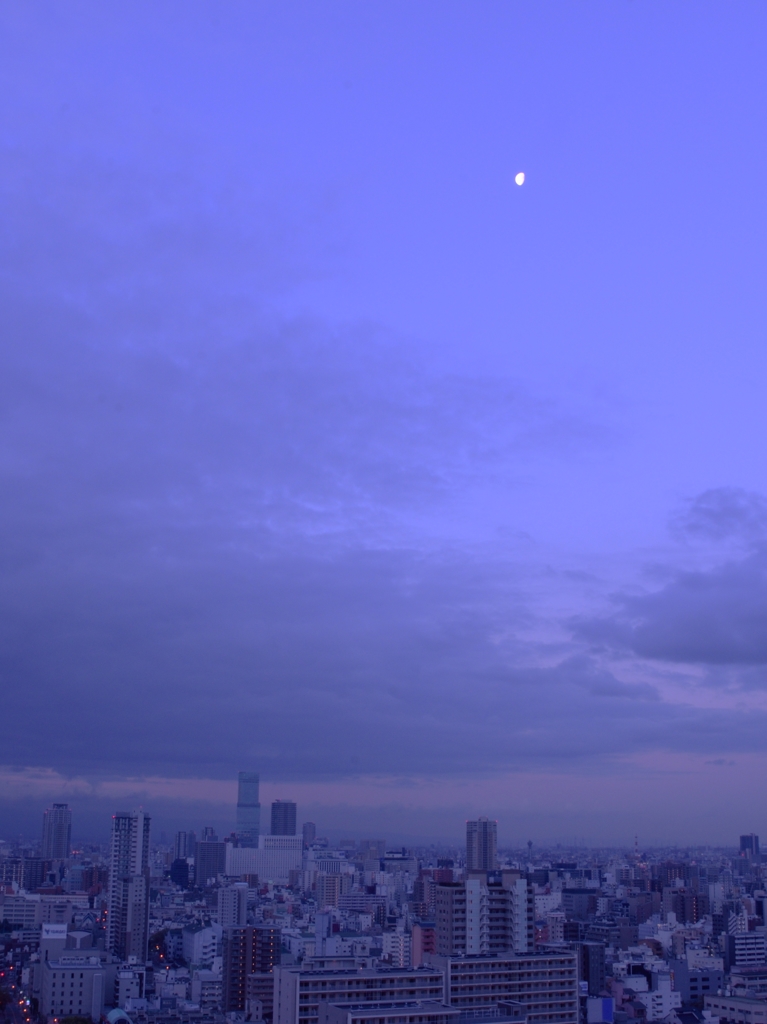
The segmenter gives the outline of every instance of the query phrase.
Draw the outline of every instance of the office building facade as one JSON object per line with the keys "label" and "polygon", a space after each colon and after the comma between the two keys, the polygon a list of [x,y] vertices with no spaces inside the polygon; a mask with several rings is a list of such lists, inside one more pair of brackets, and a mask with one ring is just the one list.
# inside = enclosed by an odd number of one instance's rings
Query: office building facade
{"label": "office building facade", "polygon": [[76,1016],[89,1017],[93,1022],[101,1020],[107,998],[111,1003],[117,969],[104,964],[98,956],[73,955],[62,955],[59,959],[45,961],[42,965],[40,1008],[43,1016],[49,1019]]}
{"label": "office building facade", "polygon": [[291,801],[275,800],[271,806],[271,834],[282,836],[296,836],[296,825],[297,807],[295,802]]}
{"label": "office building facade", "polygon": [[195,861],[195,880],[197,885],[204,887],[215,883],[219,876],[225,872],[226,866],[226,854],[228,843],[210,840],[204,840],[196,844]]}

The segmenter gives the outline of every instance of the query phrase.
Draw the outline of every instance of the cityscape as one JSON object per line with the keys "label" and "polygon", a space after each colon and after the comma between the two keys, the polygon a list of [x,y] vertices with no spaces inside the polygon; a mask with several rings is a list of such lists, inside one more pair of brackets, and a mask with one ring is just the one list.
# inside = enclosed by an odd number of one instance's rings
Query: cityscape
{"label": "cityscape", "polygon": [[1,0],[0,30],[0,1024],[767,1024],[767,1],[730,0]]}
{"label": "cityscape", "polygon": [[767,862],[762,862],[758,834],[743,834],[732,848],[643,850],[637,842],[628,850],[499,849],[496,821],[483,817],[465,822],[465,845],[454,848],[389,848],[384,838],[328,842],[289,799],[261,807],[259,774],[239,772],[232,833],[220,837],[211,826],[176,832],[171,844],[154,841],[150,814],[141,809],[113,814],[109,845],[72,844],[73,810],[64,802],[44,810],[40,842],[0,845],[0,980],[5,1020],[122,1024],[220,1024],[246,1021],[285,1024],[625,1024],[633,1021],[672,1024],[757,1024],[767,1011]]}

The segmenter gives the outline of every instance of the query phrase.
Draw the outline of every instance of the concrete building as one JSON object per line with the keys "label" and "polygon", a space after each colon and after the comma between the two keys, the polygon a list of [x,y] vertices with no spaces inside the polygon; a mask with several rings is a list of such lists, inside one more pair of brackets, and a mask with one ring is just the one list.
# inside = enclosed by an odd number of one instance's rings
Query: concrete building
{"label": "concrete building", "polygon": [[280,929],[263,926],[249,926],[227,929],[223,932],[222,957],[223,1006],[225,1012],[244,1011],[246,1006],[246,980],[248,975],[271,972],[280,961],[281,940]]}
{"label": "concrete building", "polygon": [[215,957],[221,955],[222,935],[222,929],[220,924],[204,923],[197,923],[192,925],[185,926],[182,930],[182,955],[187,964],[203,967],[211,965]]}
{"label": "concrete building", "polygon": [[259,774],[251,772],[240,772],[238,776],[238,795],[236,821],[236,833],[240,847],[257,847],[260,830]]}
{"label": "concrete building", "polygon": [[253,847],[236,847],[232,844],[226,844],[226,863],[225,872],[227,876],[257,875],[260,881],[268,881],[285,884],[289,881],[291,871],[301,870],[303,859],[303,845],[301,837],[284,835],[261,835]]}
{"label": "concrete building", "polygon": [[754,997],[714,995],[707,995],[704,1000],[705,1009],[720,1020],[721,1024],[767,1024],[767,1000]]}
{"label": "concrete building", "polygon": [[444,1002],[444,977],[441,970],[431,967],[422,967],[414,969],[375,968],[317,969],[288,966],[274,969],[274,1024],[318,1024],[321,1004],[372,1004],[391,1001]]}
{"label": "concrete building", "polygon": [[275,800],[271,806],[271,834],[277,836],[296,836],[296,822],[297,810],[296,803],[292,801]]}
{"label": "concrete building", "polygon": [[71,833],[72,813],[67,803],[55,803],[44,812],[43,818],[41,856],[42,860],[65,860],[69,858],[71,849]]}
{"label": "concrete building", "polygon": [[351,888],[351,876],[339,874],[328,874],[324,872],[318,872],[316,879],[316,905],[319,910],[329,907],[339,907],[342,896],[349,892]]}
{"label": "concrete building", "polygon": [[222,1005],[222,975],[211,970],[202,969],[194,971],[191,978],[190,987],[190,997],[192,1002],[198,1004],[202,1013],[217,1013],[221,1011]]}
{"label": "concrete building", "polygon": [[465,882],[437,884],[435,897],[437,953],[444,956],[481,955],[512,950],[519,953],[532,952],[535,946],[534,897],[532,886],[516,872],[487,873],[487,883],[478,877],[468,878]]}
{"label": "concrete building", "polygon": [[393,1002],[354,1005],[323,1002],[320,1007],[319,1024],[458,1024],[461,1012],[438,1001]]}
{"label": "concrete building", "polygon": [[197,885],[204,886],[215,883],[219,876],[224,874],[226,870],[226,857],[227,849],[231,844],[209,839],[196,843],[195,852],[195,880]]}
{"label": "concrete building", "polygon": [[412,928],[411,941],[411,950],[412,966],[416,967],[421,965],[424,961],[424,956],[428,953],[432,954],[437,952],[436,943],[436,928],[433,922],[420,921],[415,923]]}
{"label": "concrete building", "polygon": [[174,860],[184,859],[195,856],[196,838],[195,833],[190,831],[180,831],[175,834],[173,855]]}
{"label": "concrete building", "polygon": [[687,959],[676,959],[668,961],[672,973],[674,989],[679,992],[683,1004],[689,1004],[697,1008],[703,1008],[705,997],[724,989],[725,979],[724,971],[720,969],[704,967],[700,968],[691,967]]}
{"label": "concrete building", "polygon": [[[645,1016],[647,1021],[658,1021],[665,1020],[673,1011],[681,1008],[681,994],[672,987],[673,980],[669,971],[652,971],[650,978],[650,984],[645,987],[645,991],[636,991],[634,999],[645,1007]],[[640,975],[631,975],[624,980],[624,986],[629,987],[637,982]]]}
{"label": "concrete building", "polygon": [[117,966],[106,965],[98,956],[68,955],[63,954],[58,960],[49,960],[42,964],[42,976],[40,1005],[41,1013],[49,1019],[67,1016],[84,1016],[98,1022],[106,1005],[112,1005]]}
{"label": "concrete building", "polygon": [[381,937],[382,956],[394,967],[401,968],[410,968],[412,963],[412,952],[411,935],[403,931],[384,931]]}
{"label": "concrete building", "polygon": [[574,951],[523,955],[503,954],[491,956],[446,957],[438,955],[425,955],[426,963],[440,970],[445,975],[445,1001],[464,1012],[495,1008],[501,1000],[510,1000],[521,1004],[530,1024],[579,1024],[579,994],[577,957]]}
{"label": "concrete building", "polygon": [[220,888],[217,893],[217,909],[218,923],[222,929],[245,926],[247,922],[248,885],[241,882],[230,886]]}
{"label": "concrete building", "polygon": [[246,1015],[250,1014],[252,1020],[260,1019],[255,1013],[260,1012],[260,1018],[271,1021],[274,1015],[274,986],[275,976],[273,972],[260,972],[246,976]]}
{"label": "concrete building", "polygon": [[148,931],[149,883],[150,875],[149,856],[150,818],[142,810],[129,813],[121,812],[113,816],[110,855],[110,870],[106,943],[108,951],[125,962],[133,955],[142,963],[147,958]]}
{"label": "concrete building", "polygon": [[497,822],[483,817],[475,821],[466,821],[466,866],[468,872],[477,871],[492,871],[497,869]]}
{"label": "concrete building", "polygon": [[114,1001],[116,1006],[123,1009],[133,1000],[144,999],[146,991],[146,967],[142,964],[131,964],[129,965],[121,965],[117,971],[115,982],[115,990]]}
{"label": "concrete building", "polygon": [[735,966],[740,967],[764,965],[767,960],[767,944],[764,932],[740,932],[726,937],[726,963],[729,968]]}
{"label": "concrete building", "polygon": [[587,984],[588,996],[597,997],[605,990],[606,980],[605,946],[602,942],[579,942],[577,946],[579,975],[579,980]]}

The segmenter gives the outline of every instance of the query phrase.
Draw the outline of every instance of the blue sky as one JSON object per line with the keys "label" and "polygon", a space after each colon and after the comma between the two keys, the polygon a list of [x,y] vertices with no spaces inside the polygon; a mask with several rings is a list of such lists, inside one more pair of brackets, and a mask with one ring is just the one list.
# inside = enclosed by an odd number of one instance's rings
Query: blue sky
{"label": "blue sky", "polygon": [[360,831],[381,823],[393,836],[456,837],[467,814],[495,814],[505,842],[559,838],[723,841],[761,826],[754,809],[767,746],[767,512],[764,456],[765,76],[765,8],[755,3],[427,3],[70,5],[44,11],[11,2],[0,13],[0,278],[4,321],[0,371],[0,471],[2,475],[0,682],[9,722],[0,772],[0,803],[8,829],[34,828],[44,801],[67,794],[90,829],[118,797],[143,802],[167,826],[229,820],[230,783],[239,768],[261,770],[267,796],[296,797],[322,827]]}

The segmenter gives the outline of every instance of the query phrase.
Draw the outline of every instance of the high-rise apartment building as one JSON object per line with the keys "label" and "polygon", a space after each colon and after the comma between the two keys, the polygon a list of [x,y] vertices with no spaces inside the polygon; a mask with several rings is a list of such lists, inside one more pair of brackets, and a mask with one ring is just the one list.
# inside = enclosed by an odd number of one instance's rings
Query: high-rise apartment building
{"label": "high-rise apartment building", "polygon": [[240,847],[257,847],[260,827],[259,774],[251,772],[240,772],[238,776],[238,796],[236,820],[236,833]]}
{"label": "high-rise apartment building", "polygon": [[305,849],[308,849],[316,839],[316,826],[314,822],[305,822],[302,827],[303,845]]}
{"label": "high-rise apartment building", "polygon": [[220,888],[217,893],[217,904],[218,924],[224,929],[236,927],[242,927],[247,925],[247,911],[248,887],[246,883],[239,882],[233,885]]}
{"label": "high-rise apartment building", "polygon": [[72,813],[67,803],[54,803],[51,808],[47,809],[44,813],[43,819],[41,856],[43,860],[63,860],[69,858],[71,847],[71,829]]}
{"label": "high-rise apartment building", "polygon": [[297,810],[296,803],[292,801],[277,800],[272,803],[271,810],[271,835],[296,836],[296,814]]}
{"label": "high-rise apartment building", "polygon": [[466,864],[468,872],[479,871],[492,871],[497,869],[497,822],[483,817],[475,821],[466,821],[466,845],[467,849]]}
{"label": "high-rise apartment building", "polygon": [[223,1004],[224,1012],[245,1011],[247,993],[246,979],[250,975],[271,972],[280,961],[281,939],[280,929],[263,926],[226,928],[223,933]]}
{"label": "high-rise apartment building", "polygon": [[132,812],[120,812],[114,815],[112,823],[107,928],[107,951],[126,961],[132,955],[142,964],[147,958],[149,890],[150,873],[149,862],[150,817],[140,810]]}
{"label": "high-rise apartment building", "polygon": [[463,882],[437,884],[435,894],[436,953],[446,956],[483,955],[513,951],[519,953],[532,952],[534,947],[534,894],[531,884],[514,871],[492,873],[486,882],[479,878],[470,878]]}

